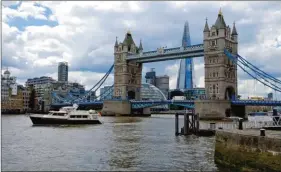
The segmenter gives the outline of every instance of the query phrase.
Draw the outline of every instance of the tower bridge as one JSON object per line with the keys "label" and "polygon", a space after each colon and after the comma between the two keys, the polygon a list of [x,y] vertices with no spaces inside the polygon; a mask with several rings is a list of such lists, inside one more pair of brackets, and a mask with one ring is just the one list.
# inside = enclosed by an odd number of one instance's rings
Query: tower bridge
{"label": "tower bridge", "polygon": [[[202,44],[172,48],[158,48],[156,51],[143,51],[142,41],[137,47],[134,41],[131,33],[127,31],[123,42],[118,42],[117,37],[114,47],[114,64],[97,85],[96,91],[102,85],[114,67],[114,83],[113,96],[115,100],[111,100],[88,102],[83,101],[87,95],[75,101],[61,102],[55,105],[77,103],[81,105],[94,104],[103,104],[102,114],[111,114],[130,115],[136,112],[145,114],[150,112],[150,107],[165,104],[175,104],[189,108],[194,108],[196,113],[199,113],[200,118],[220,118],[225,117],[227,111],[231,110],[234,115],[245,112],[245,105],[268,106],[281,106],[281,101],[273,101],[269,102],[236,100],[238,90],[237,83],[237,66],[243,69],[246,67],[250,68],[245,71],[249,70],[254,71],[262,80],[253,76],[253,78],[275,90],[281,92],[281,87],[275,84],[281,81],[262,71],[252,65],[240,56],[238,54],[238,35],[235,24],[233,23],[232,29],[225,22],[222,12],[220,11],[214,24],[210,28],[206,19],[203,31],[203,42]],[[205,80],[206,100],[170,101],[140,101],[140,92],[142,76],[142,67],[143,63],[171,60],[186,58],[193,58],[196,57],[204,57],[205,75]],[[263,81],[275,81],[267,83]]]}

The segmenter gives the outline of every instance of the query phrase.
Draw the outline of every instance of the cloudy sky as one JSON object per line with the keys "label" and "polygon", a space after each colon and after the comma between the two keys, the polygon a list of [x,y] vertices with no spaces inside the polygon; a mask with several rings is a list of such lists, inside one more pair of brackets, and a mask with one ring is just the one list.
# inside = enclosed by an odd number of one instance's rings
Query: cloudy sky
{"label": "cloudy sky", "polygon": [[[95,1],[75,2],[52,2],[48,1],[12,2],[2,2],[2,71],[8,67],[13,76],[17,77],[19,83],[24,84],[27,78],[39,77],[45,75],[57,79],[57,63],[61,61],[68,61],[70,65],[69,80],[78,82],[85,85],[88,89],[98,81],[113,63],[113,49],[116,37],[122,42],[128,29],[130,30],[136,43],[142,39],[144,51],[154,50],[162,46],[173,47],[180,46],[185,21],[189,22],[192,44],[198,44],[203,42],[203,30],[206,16],[210,27],[215,22],[220,6],[227,25],[232,26],[235,20],[239,37],[239,54],[263,70],[281,79],[281,2],[276,2],[199,2],[139,2],[99,2]],[[239,94],[245,97],[256,95],[264,96],[271,90],[252,80],[243,72],[239,70]],[[180,61],[152,62],[144,65],[143,73],[147,72],[151,67],[155,68],[158,76],[166,74],[170,76],[170,88],[176,88],[176,77]],[[203,57],[194,59],[196,82],[197,87],[204,87],[204,70]],[[105,84],[111,85],[113,81],[112,75]]]}

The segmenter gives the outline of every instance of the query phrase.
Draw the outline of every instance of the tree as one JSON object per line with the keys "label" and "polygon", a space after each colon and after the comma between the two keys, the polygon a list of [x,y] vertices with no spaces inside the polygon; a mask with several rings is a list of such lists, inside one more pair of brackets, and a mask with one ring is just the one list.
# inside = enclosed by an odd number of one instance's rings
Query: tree
{"label": "tree", "polygon": [[30,88],[31,91],[29,99],[29,108],[32,110],[34,110],[35,106],[35,97],[36,95],[35,90],[33,86],[33,84]]}

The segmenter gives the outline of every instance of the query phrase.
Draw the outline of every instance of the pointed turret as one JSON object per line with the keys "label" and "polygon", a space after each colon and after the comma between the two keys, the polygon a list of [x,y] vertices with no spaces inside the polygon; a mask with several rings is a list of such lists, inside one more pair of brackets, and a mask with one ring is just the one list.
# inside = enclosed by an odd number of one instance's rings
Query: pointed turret
{"label": "pointed turret", "polygon": [[116,37],[115,47],[118,47],[118,41],[117,38],[119,37]]}
{"label": "pointed turret", "polygon": [[183,47],[190,46],[191,43],[190,40],[189,26],[188,21],[186,21],[184,26],[184,30],[182,40],[182,45]]}
{"label": "pointed turret", "polygon": [[206,17],[205,27],[204,28],[204,32],[209,32],[210,31],[209,28],[207,20],[207,19]]}
{"label": "pointed turret", "polygon": [[218,29],[222,29],[226,27],[226,23],[225,23],[221,9],[221,7],[217,18],[217,19],[215,23],[215,27]]}
{"label": "pointed turret", "polygon": [[237,35],[238,35],[235,25],[235,21],[233,24],[232,34],[231,32],[231,34],[232,36]]}
{"label": "pointed turret", "polygon": [[140,39],[139,50],[142,51],[142,49],[143,51],[142,42]]}
{"label": "pointed turret", "polygon": [[134,42],[130,31],[128,31],[123,42],[123,44],[128,46],[129,45],[134,44],[135,46],[135,43]]}

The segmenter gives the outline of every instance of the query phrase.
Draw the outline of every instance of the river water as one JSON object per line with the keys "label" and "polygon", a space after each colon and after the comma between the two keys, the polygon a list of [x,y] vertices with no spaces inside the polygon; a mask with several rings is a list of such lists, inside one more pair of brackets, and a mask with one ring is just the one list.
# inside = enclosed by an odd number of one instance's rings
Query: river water
{"label": "river water", "polygon": [[31,121],[26,115],[2,115],[2,170],[34,171],[59,171],[63,170],[74,171],[128,170],[155,171],[193,171],[197,170],[202,171],[216,171],[218,170],[214,162],[214,137],[179,136],[175,136],[175,131],[174,116],[170,115],[152,115],[152,117],[141,118],[135,117],[102,117],[104,123],[100,125],[76,126],[33,126]]}

